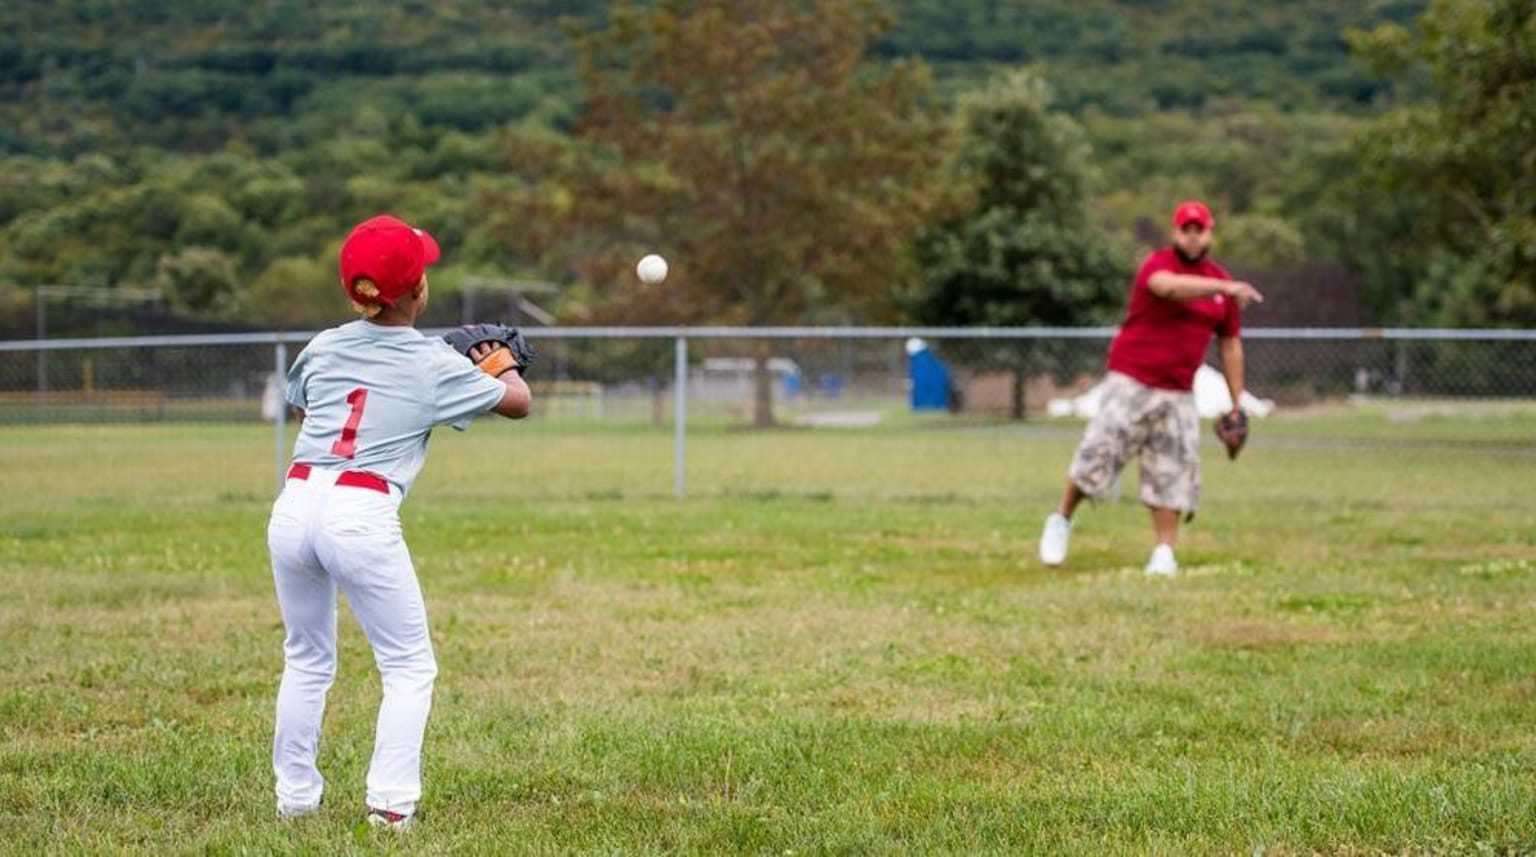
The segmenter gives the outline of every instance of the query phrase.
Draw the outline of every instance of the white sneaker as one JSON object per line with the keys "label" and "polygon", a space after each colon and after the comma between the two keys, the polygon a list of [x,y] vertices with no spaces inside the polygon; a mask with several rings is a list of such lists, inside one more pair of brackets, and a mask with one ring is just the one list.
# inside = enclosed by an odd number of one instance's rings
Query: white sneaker
{"label": "white sneaker", "polygon": [[410,831],[414,826],[416,818],[415,814],[404,814],[383,810],[370,808],[366,818],[368,824],[372,827],[381,828],[398,833],[404,833]]}
{"label": "white sneaker", "polygon": [[1154,550],[1144,570],[1145,575],[1151,577],[1172,577],[1176,575],[1178,566],[1172,547],[1166,544],[1159,544]]}
{"label": "white sneaker", "polygon": [[1045,565],[1058,566],[1064,562],[1068,552],[1068,544],[1071,528],[1071,521],[1059,513],[1052,513],[1046,520],[1039,542],[1039,558]]}

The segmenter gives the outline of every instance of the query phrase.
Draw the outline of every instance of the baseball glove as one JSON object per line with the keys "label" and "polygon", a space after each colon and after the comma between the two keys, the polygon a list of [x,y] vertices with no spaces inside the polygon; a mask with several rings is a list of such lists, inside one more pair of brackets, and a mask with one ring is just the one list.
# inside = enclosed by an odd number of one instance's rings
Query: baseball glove
{"label": "baseball glove", "polygon": [[1229,456],[1229,460],[1236,458],[1245,444],[1248,436],[1248,419],[1245,412],[1239,409],[1223,415],[1215,424],[1215,431],[1217,438],[1226,446]]}
{"label": "baseball glove", "polygon": [[470,353],[475,346],[486,344],[498,346],[476,363],[487,374],[497,377],[509,370],[515,370],[520,374],[524,374],[535,358],[535,352],[518,329],[498,324],[475,324],[455,328],[442,337],[458,352],[473,360]]}

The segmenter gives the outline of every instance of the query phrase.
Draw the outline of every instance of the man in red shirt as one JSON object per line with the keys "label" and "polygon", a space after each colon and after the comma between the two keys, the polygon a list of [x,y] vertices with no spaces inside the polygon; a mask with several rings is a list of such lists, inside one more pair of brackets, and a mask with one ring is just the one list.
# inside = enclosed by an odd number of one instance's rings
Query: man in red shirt
{"label": "man in red shirt", "polygon": [[1181,203],[1174,213],[1172,246],[1149,253],[1134,280],[1126,317],[1110,347],[1101,403],[1074,457],[1060,506],[1047,520],[1039,544],[1040,559],[1048,565],[1060,565],[1066,558],[1072,515],[1083,499],[1104,497],[1132,454],[1141,457],[1140,499],[1149,508],[1158,543],[1144,571],[1151,576],[1173,576],[1178,568],[1173,551],[1180,515],[1193,513],[1198,503],[1200,485],[1199,420],[1193,397],[1193,380],[1213,336],[1218,336],[1223,371],[1236,409],[1244,388],[1244,362],[1240,336],[1242,308],[1263,298],[1251,284],[1237,280],[1208,257],[1215,222],[1209,208],[1199,201]]}

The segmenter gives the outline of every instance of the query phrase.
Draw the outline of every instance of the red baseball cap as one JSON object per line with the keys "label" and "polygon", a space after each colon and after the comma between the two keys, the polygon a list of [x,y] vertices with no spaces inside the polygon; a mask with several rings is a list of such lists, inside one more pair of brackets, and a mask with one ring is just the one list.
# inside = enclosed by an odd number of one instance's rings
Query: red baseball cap
{"label": "red baseball cap", "polygon": [[[431,235],[392,216],[380,215],[361,223],[352,230],[342,246],[339,259],[341,282],[344,290],[352,300],[365,304],[375,303],[390,306],[401,296],[412,290],[422,279],[426,266],[436,263],[440,257],[440,248]],[[376,296],[361,295],[353,291],[357,281],[364,278],[372,281],[380,293]]]}
{"label": "red baseball cap", "polygon": [[1204,203],[1196,200],[1182,202],[1176,209],[1172,221],[1174,228],[1179,229],[1189,223],[1197,223],[1206,229],[1212,228],[1214,224],[1214,219],[1210,210]]}

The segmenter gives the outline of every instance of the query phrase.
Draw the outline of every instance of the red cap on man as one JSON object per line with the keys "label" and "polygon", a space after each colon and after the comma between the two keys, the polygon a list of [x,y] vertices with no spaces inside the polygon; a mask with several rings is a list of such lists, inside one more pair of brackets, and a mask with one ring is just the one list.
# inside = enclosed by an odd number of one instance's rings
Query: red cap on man
{"label": "red cap on man", "polygon": [[[382,215],[367,220],[353,229],[342,246],[339,259],[341,283],[349,298],[361,304],[381,304],[391,307],[399,297],[411,291],[422,279],[426,266],[436,263],[440,256],[439,246],[429,234],[392,216]],[[354,290],[360,279],[367,279],[377,287],[378,295],[363,295]]]}
{"label": "red cap on man", "polygon": [[1190,223],[1196,223],[1206,230],[1214,226],[1214,219],[1210,210],[1204,203],[1196,200],[1191,200],[1181,203],[1176,209],[1172,221],[1174,228],[1179,229]]}

